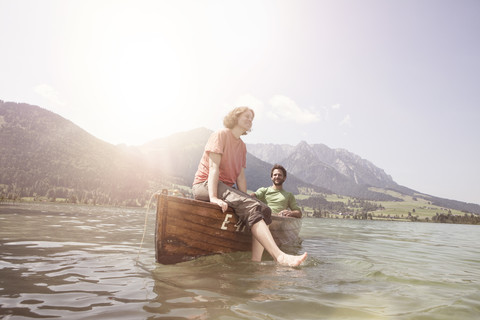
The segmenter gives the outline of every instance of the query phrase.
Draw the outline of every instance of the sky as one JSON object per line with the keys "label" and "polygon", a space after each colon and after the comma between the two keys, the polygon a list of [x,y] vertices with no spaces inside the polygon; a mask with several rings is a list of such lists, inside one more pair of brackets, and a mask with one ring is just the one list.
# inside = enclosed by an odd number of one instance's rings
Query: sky
{"label": "sky", "polygon": [[247,105],[255,110],[255,118],[252,132],[243,138],[246,143],[270,143],[295,145],[302,141],[348,150],[384,169],[397,183],[430,195],[480,204],[480,1],[476,0],[277,0],[273,1],[183,0],[162,1],[50,0],[0,0],[0,100],[27,103],[52,111],[73,122],[96,137],[113,144],[140,145],[149,141],[200,127],[216,130],[222,127],[223,116],[234,107]]}

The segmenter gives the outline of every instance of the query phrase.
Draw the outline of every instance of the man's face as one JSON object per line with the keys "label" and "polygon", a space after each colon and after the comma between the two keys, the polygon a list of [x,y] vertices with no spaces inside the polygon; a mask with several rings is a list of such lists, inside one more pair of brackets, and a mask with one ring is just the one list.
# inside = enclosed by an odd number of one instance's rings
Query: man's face
{"label": "man's face", "polygon": [[283,174],[282,170],[279,169],[275,169],[272,174],[272,175],[271,179],[274,185],[279,186],[283,185],[284,181],[286,180],[286,178]]}

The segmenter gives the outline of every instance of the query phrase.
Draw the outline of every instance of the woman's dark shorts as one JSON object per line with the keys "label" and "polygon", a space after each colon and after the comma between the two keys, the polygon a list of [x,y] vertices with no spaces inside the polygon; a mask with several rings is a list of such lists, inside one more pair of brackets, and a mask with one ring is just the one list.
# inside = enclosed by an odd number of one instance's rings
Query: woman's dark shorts
{"label": "woman's dark shorts", "polygon": [[[272,222],[271,215],[271,209],[266,204],[255,198],[237,189],[228,186],[222,182],[219,182],[217,192],[218,198],[223,200],[231,207],[232,207],[239,218],[240,225],[246,225],[250,228],[256,223],[263,219],[268,226]],[[193,185],[192,189],[195,200],[209,201],[208,188],[208,181]]]}

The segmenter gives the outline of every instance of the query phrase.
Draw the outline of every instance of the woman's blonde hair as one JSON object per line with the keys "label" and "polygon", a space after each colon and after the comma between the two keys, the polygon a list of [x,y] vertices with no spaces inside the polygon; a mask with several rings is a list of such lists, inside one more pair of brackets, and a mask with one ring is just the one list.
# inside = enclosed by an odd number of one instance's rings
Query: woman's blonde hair
{"label": "woman's blonde hair", "polygon": [[[223,123],[226,128],[233,129],[237,123],[240,116],[242,114],[247,111],[251,111],[254,118],[255,114],[254,112],[251,108],[244,106],[243,107],[239,107],[235,108],[227,114],[224,118]],[[247,132],[244,132],[243,135],[247,135]]]}

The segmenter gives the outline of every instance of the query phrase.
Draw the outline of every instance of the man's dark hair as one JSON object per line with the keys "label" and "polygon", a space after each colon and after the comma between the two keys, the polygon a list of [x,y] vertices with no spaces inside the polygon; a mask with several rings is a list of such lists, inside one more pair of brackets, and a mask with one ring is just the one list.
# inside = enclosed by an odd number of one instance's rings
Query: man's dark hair
{"label": "man's dark hair", "polygon": [[281,165],[277,164],[275,164],[272,169],[271,172],[271,178],[273,175],[273,171],[276,169],[278,169],[282,171],[285,178],[287,177],[287,172],[285,168]]}

